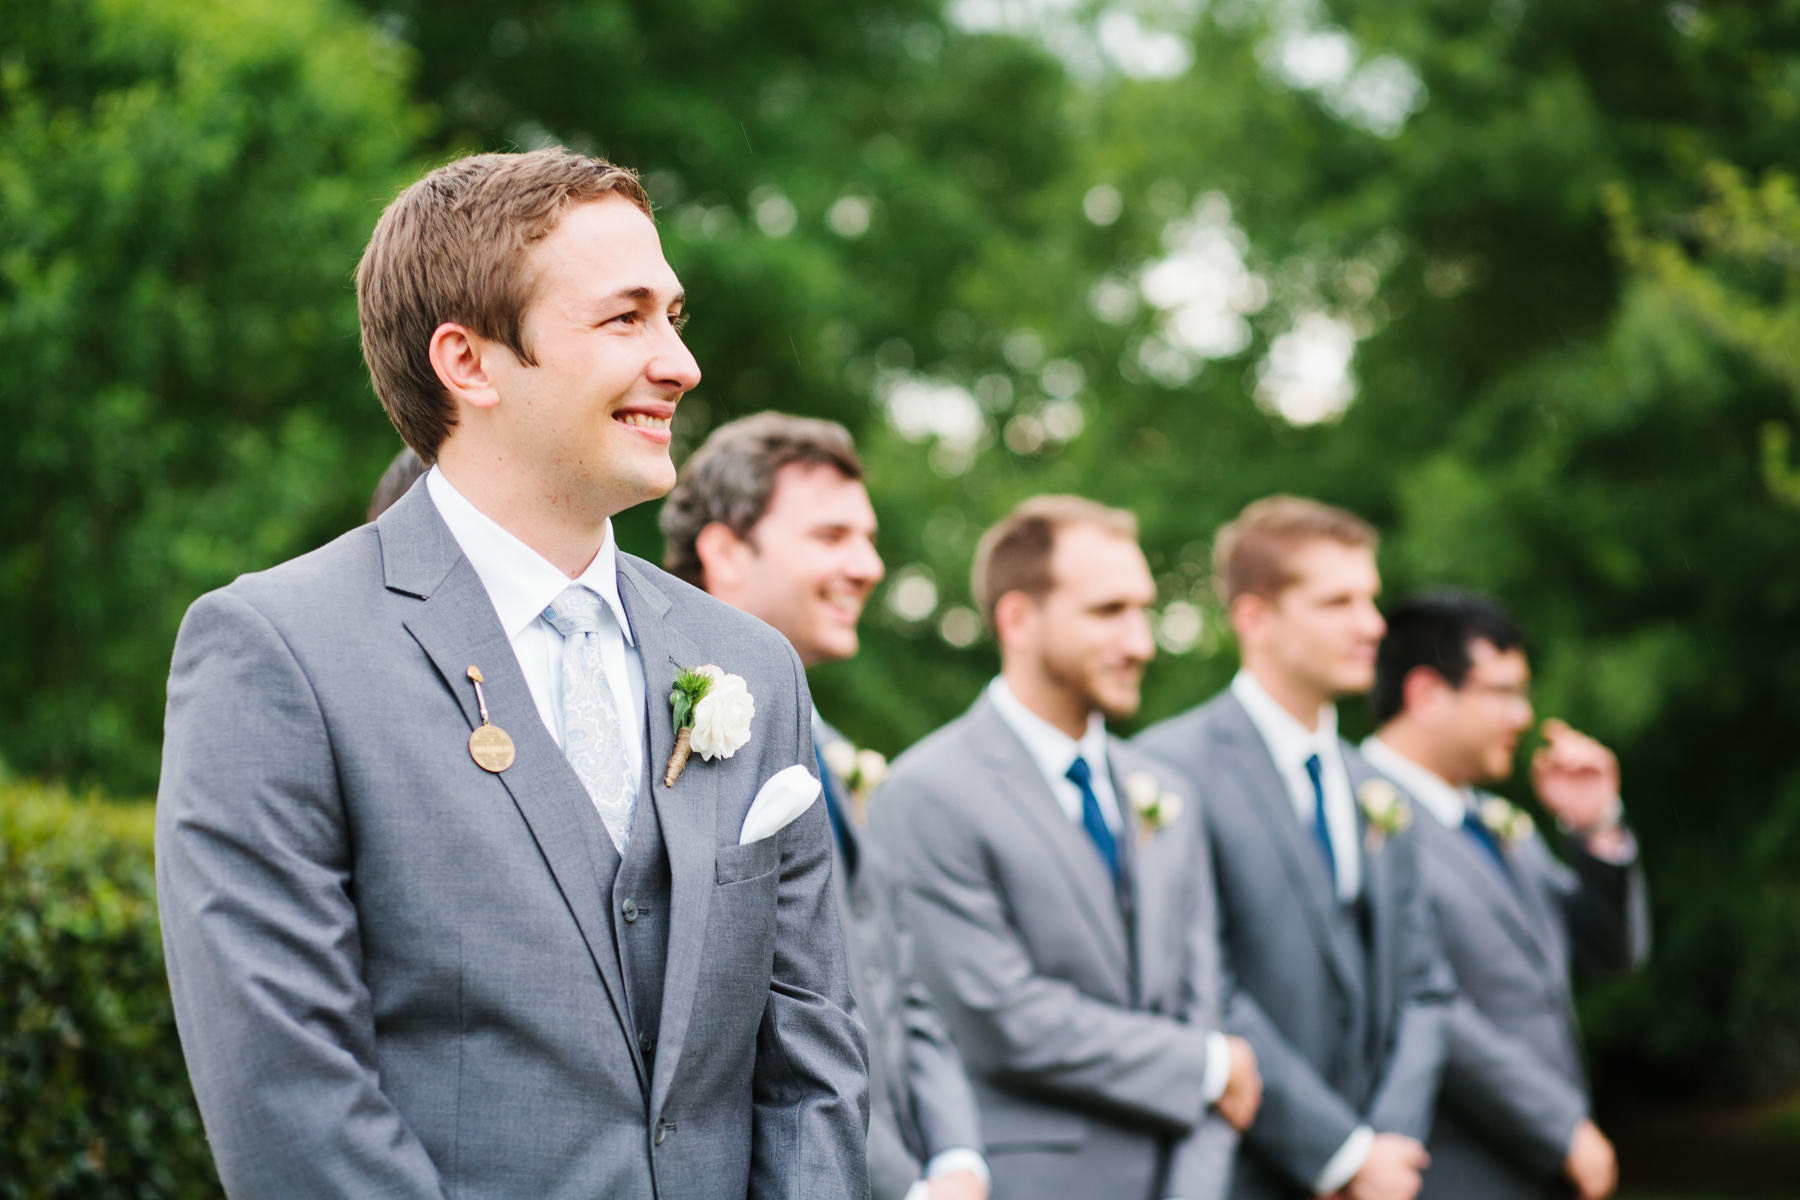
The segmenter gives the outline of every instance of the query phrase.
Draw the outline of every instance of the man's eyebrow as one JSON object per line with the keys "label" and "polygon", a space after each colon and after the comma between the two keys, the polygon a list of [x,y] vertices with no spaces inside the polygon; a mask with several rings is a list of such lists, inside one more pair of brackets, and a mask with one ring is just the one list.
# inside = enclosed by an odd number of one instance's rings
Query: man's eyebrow
{"label": "man's eyebrow", "polygon": [[[638,285],[621,289],[610,294],[595,299],[595,304],[604,304],[622,300],[629,300],[640,304],[653,301],[658,297],[655,288],[643,285]],[[677,291],[669,302],[672,307],[685,307],[685,291]]]}

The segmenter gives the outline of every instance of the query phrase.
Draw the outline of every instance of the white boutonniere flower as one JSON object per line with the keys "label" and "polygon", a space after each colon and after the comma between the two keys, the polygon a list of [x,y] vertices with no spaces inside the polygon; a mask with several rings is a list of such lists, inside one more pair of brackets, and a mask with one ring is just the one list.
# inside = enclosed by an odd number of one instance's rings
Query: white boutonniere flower
{"label": "white boutonniere flower", "polygon": [[1183,805],[1182,797],[1175,793],[1165,790],[1153,774],[1146,771],[1138,771],[1128,775],[1123,779],[1127,802],[1138,819],[1145,834],[1152,835],[1179,819]]}
{"label": "white boutonniere flower", "polygon": [[670,698],[676,739],[665,774],[665,786],[673,786],[682,773],[692,753],[698,752],[705,761],[730,757],[748,742],[756,705],[744,679],[711,663],[683,671],[675,679]]}
{"label": "white boutonniere flower", "polygon": [[1486,797],[1479,806],[1479,819],[1497,839],[1509,847],[1530,837],[1535,831],[1535,823],[1530,814],[1500,797]]}
{"label": "white boutonniere flower", "polygon": [[888,766],[886,757],[871,749],[859,749],[845,739],[839,739],[823,747],[824,764],[848,790],[856,801],[864,803],[886,776]]}
{"label": "white boutonniere flower", "polygon": [[1404,832],[1411,825],[1412,815],[1409,804],[1394,786],[1385,779],[1373,778],[1364,781],[1357,792],[1357,801],[1368,821],[1367,842],[1371,852],[1379,849],[1387,837]]}

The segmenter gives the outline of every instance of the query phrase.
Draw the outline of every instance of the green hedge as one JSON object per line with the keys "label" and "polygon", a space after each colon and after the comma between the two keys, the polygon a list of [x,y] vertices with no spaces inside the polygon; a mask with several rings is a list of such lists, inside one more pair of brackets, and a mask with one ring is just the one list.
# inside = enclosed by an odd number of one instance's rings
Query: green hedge
{"label": "green hedge", "polygon": [[0,1199],[63,1197],[215,1197],[220,1192],[179,1048],[166,981],[155,906],[152,855],[153,810],[149,804],[117,804],[29,784],[0,782],[0,1130]]}

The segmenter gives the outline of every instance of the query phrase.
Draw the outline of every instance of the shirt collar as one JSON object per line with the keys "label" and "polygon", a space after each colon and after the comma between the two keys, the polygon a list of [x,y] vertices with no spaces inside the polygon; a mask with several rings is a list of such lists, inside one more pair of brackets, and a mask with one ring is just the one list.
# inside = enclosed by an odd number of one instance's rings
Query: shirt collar
{"label": "shirt collar", "polygon": [[1444,825],[1453,828],[1461,825],[1468,808],[1469,795],[1466,790],[1455,787],[1427,768],[1408,758],[1378,738],[1371,736],[1360,745],[1365,757],[1376,769],[1389,776]]}
{"label": "shirt collar", "polygon": [[434,464],[427,476],[427,489],[434,504],[484,586],[509,640],[516,637],[541,616],[545,608],[572,583],[582,584],[598,594],[614,616],[627,644],[636,644],[618,591],[616,543],[609,518],[602,548],[581,575],[573,580],[526,544],[474,506]]}
{"label": "shirt collar", "polygon": [[1093,775],[1100,778],[1107,769],[1105,724],[1103,715],[1097,711],[1090,714],[1087,727],[1080,739],[1074,739],[1027,708],[1017,697],[1001,677],[996,677],[988,686],[988,695],[1003,720],[1018,736],[1045,776],[1051,780],[1062,780],[1078,755],[1086,760]]}
{"label": "shirt collar", "polygon": [[1231,682],[1231,691],[1244,707],[1253,724],[1268,746],[1275,761],[1284,770],[1301,768],[1308,757],[1317,753],[1323,762],[1337,745],[1337,713],[1334,705],[1326,704],[1321,707],[1317,729],[1309,731],[1277,702],[1248,671],[1240,669]]}

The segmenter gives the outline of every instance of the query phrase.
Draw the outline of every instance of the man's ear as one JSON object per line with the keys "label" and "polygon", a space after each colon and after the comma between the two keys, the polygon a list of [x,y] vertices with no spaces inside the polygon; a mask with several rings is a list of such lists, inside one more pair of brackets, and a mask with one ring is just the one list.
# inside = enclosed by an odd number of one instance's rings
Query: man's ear
{"label": "man's ear", "polygon": [[1241,647],[1253,641],[1256,633],[1266,623],[1270,609],[1270,601],[1264,597],[1253,593],[1246,592],[1241,594],[1231,601],[1228,610],[1228,618]]}
{"label": "man's ear", "polygon": [[745,575],[745,564],[753,548],[723,522],[714,521],[707,524],[696,537],[695,552],[701,566],[705,590],[721,599],[735,594],[742,585]]}
{"label": "man's ear", "polygon": [[1417,712],[1442,696],[1449,690],[1449,684],[1441,674],[1431,667],[1420,665],[1408,671],[1402,683],[1402,697],[1403,711]]}
{"label": "man's ear", "polygon": [[1027,638],[1036,612],[1036,602],[1023,591],[1014,590],[1002,594],[996,601],[994,612],[994,629],[996,641],[1003,650],[1016,645]]}
{"label": "man's ear", "polygon": [[455,403],[486,409],[496,406],[500,399],[488,369],[490,356],[505,349],[458,323],[444,322],[434,330],[429,343],[429,359],[440,382]]}

